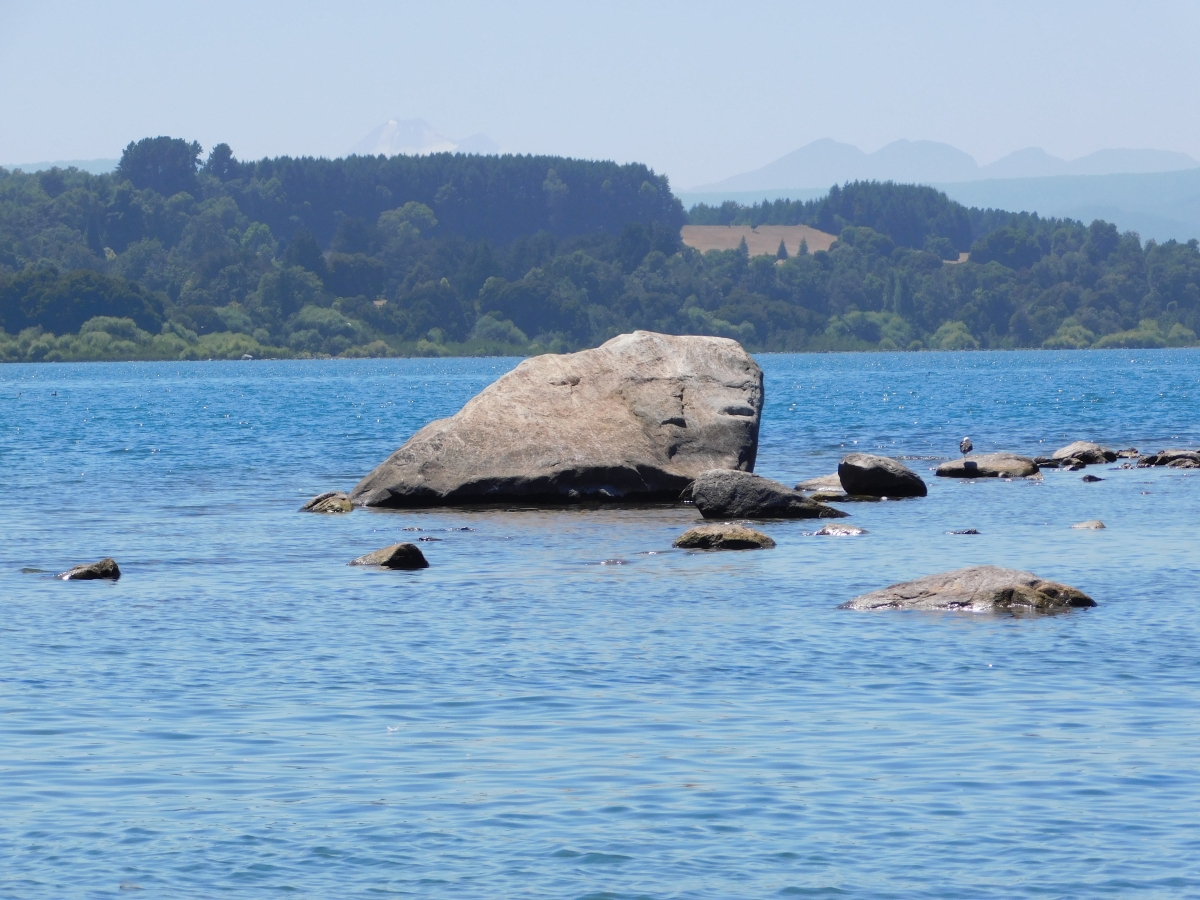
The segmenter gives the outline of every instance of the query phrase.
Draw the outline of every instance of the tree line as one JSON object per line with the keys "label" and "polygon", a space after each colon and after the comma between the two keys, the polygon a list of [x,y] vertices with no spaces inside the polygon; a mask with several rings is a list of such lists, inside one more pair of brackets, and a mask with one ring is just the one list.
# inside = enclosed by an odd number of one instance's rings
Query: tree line
{"label": "tree line", "polygon": [[[642,166],[549,157],[442,154],[420,157],[276,158],[243,163],[222,143],[204,158],[199,144],[160,136],[129,144],[115,174],[95,176],[74,169],[0,175],[0,360],[406,355],[524,353],[581,349],[633,328],[736,337],[752,350],[939,349],[1190,345],[1200,327],[1200,252],[1197,242],[1145,242],[1110,225],[963,207],[932,188],[869,182],[840,185],[818,200],[696,206],[686,215],[665,179]],[[700,253],[679,243],[684,224],[805,224],[839,235],[831,250],[787,258],[751,257],[743,250]]]}

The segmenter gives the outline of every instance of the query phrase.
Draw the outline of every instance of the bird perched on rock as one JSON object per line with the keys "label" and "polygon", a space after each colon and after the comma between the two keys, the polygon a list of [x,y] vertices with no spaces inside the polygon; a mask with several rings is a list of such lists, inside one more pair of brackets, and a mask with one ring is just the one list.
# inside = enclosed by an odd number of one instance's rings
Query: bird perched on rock
{"label": "bird perched on rock", "polygon": [[969,437],[964,437],[958,446],[964,457],[969,454],[970,454],[973,449],[973,443]]}

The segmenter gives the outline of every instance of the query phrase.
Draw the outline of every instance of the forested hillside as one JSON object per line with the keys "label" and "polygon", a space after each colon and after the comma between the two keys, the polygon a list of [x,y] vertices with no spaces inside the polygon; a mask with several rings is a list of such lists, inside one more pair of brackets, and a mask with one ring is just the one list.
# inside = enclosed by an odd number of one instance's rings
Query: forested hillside
{"label": "forested hillside", "polygon": [[1197,243],[1145,244],[1103,222],[1082,223],[962,207],[931,188],[876,183],[847,184],[815,202],[693,208],[693,224],[807,224],[841,236],[830,250],[780,260],[733,251],[698,253],[678,241],[685,215],[664,178],[641,166],[548,157],[439,154],[422,157],[279,158],[242,163],[220,144],[203,160],[199,145],[166,137],[131,143],[113,175],[94,176],[72,169],[29,174],[0,170],[0,360],[26,360],[484,353],[525,353],[582,348],[635,328],[732,336],[757,350],[1193,345],[1200,325],[1200,250]]}

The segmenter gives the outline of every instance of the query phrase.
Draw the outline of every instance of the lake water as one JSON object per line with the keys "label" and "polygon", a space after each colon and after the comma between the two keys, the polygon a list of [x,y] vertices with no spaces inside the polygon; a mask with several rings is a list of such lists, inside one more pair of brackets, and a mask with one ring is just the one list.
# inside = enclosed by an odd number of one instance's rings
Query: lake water
{"label": "lake water", "polygon": [[[324,489],[347,489],[427,420],[448,414],[517,361],[489,359],[0,366],[0,468],[7,497],[0,546],[0,898],[209,897],[865,898],[1200,897],[1200,471],[1088,468],[1105,480],[1084,484],[1080,472],[1047,471],[1043,481],[970,483],[931,478],[927,499],[845,506],[866,536],[816,538],[812,521],[765,523],[777,550],[699,555],[670,550],[672,539],[699,518],[691,509],[298,513],[301,502]],[[1147,451],[1200,444],[1200,352],[763,355],[767,400],[757,472],[788,481],[829,473],[848,449],[904,454],[924,476],[968,434],[979,448],[1045,453],[1078,438]],[[1088,591],[1099,607],[1045,619],[836,610],[855,594],[911,577],[982,562],[1024,568]],[[352,556],[420,535],[432,568],[411,574],[348,569]],[[118,583],[58,582],[47,574],[111,554],[125,573]],[[1100,518],[1107,531],[1070,530],[1072,522]]]}

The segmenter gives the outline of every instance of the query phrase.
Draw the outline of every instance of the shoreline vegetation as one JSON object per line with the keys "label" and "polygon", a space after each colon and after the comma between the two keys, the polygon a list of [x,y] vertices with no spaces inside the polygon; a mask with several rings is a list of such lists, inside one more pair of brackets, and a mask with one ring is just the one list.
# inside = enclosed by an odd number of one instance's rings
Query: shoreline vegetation
{"label": "shoreline vegetation", "polygon": [[[1104,221],[1082,222],[961,206],[933,188],[868,181],[836,186],[820,200],[683,208],[665,179],[644,166],[551,157],[438,154],[420,157],[276,158],[242,163],[221,143],[203,161],[199,144],[160,136],[129,144],[115,173],[97,176],[73,168],[30,173],[0,169],[0,362],[422,356],[520,356],[585,349],[632,330],[733,337],[753,352],[904,350],[1144,348],[1197,346],[1200,327],[1200,242],[1147,242]],[[685,226],[803,226],[836,238],[824,249],[796,246],[698,250],[680,240]]]}

